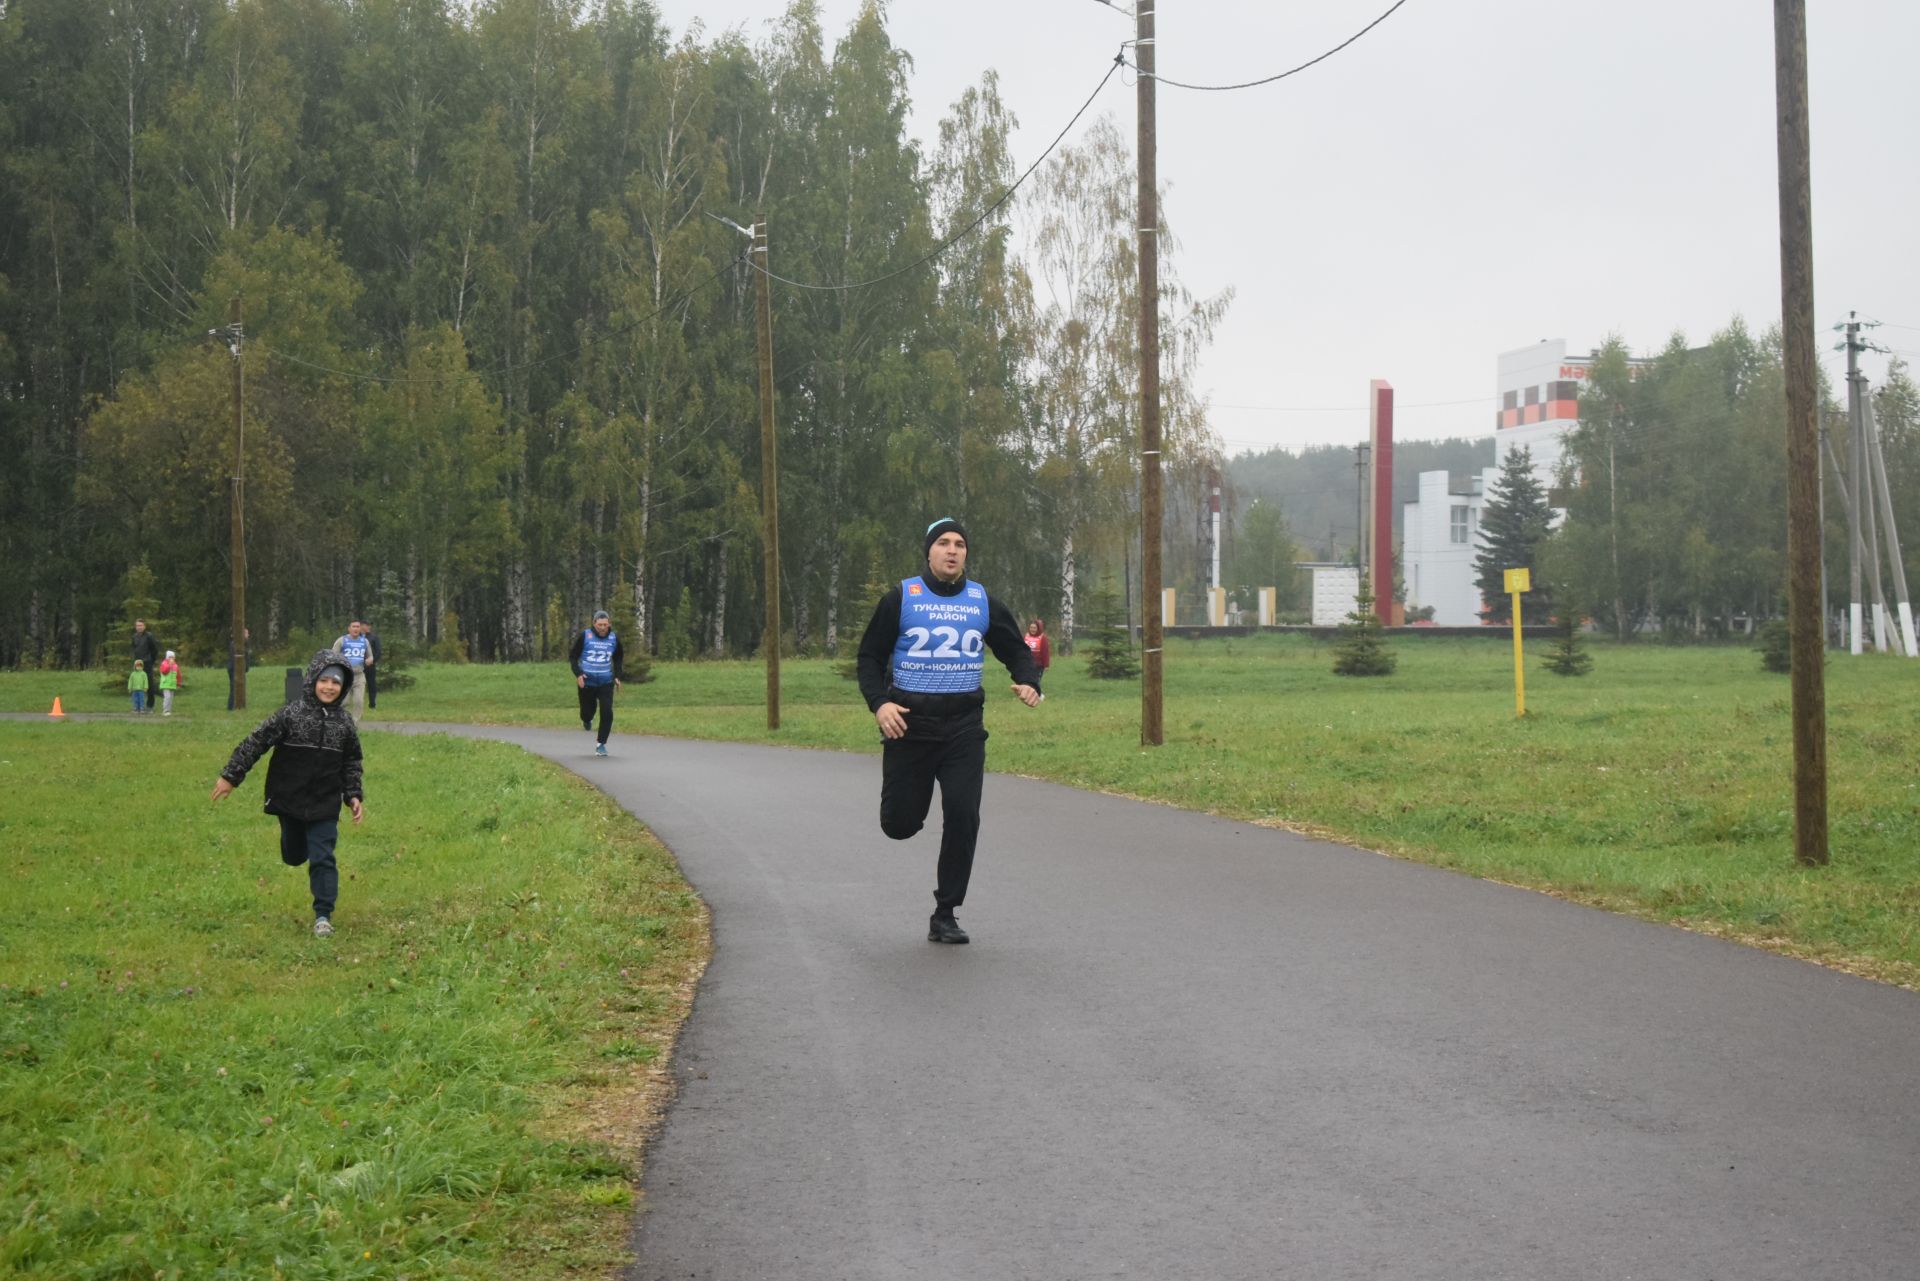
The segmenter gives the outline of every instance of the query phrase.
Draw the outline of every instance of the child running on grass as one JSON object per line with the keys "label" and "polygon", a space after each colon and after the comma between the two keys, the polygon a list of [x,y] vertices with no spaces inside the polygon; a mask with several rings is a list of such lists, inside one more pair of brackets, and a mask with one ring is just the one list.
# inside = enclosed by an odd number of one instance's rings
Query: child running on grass
{"label": "child running on grass", "polygon": [[324,937],[334,933],[330,920],[336,904],[338,876],[335,854],[339,812],[344,799],[357,826],[363,819],[362,754],[355,726],[343,706],[343,697],[355,676],[339,653],[321,649],[308,664],[302,697],[279,708],[237,746],[211,793],[216,803],[234,790],[266,751],[273,749],[265,784],[265,811],[280,819],[282,861],[289,866],[307,865],[315,917],[313,934]]}

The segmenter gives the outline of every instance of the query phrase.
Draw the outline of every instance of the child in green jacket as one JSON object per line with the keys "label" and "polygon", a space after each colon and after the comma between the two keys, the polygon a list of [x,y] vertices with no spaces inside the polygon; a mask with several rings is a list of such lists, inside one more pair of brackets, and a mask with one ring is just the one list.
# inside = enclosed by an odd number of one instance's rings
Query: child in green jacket
{"label": "child in green jacket", "polygon": [[174,693],[179,686],[180,667],[177,661],[175,651],[168,650],[159,667],[158,687],[163,707],[163,716],[171,716]]}
{"label": "child in green jacket", "polygon": [[149,679],[142,660],[135,659],[129,678],[127,687],[131,695],[133,708],[136,713],[144,712],[149,688]]}

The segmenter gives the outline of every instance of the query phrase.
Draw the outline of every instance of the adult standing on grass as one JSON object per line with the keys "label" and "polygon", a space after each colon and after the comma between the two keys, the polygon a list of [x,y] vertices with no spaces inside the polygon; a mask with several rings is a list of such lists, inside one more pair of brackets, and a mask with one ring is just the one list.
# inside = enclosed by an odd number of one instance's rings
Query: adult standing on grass
{"label": "adult standing on grass", "polygon": [[[134,630],[131,645],[133,658],[151,678],[159,668],[160,652],[156,641],[143,618],[135,618],[133,626]],[[136,707],[137,712],[151,711],[150,707]]]}
{"label": "adult standing on grass", "polygon": [[965,575],[969,545],[964,528],[950,516],[929,524],[923,540],[923,570],[889,590],[878,603],[860,644],[857,666],[860,689],[883,737],[883,766],[880,823],[887,837],[904,841],[923,827],[936,781],[941,793],[943,827],[928,940],[935,943],[966,944],[970,939],[954,917],[966,896],[975,854],[984,771],[984,652],[989,649],[1013,676],[1012,690],[1029,708],[1039,705],[1041,674],[1014,614]]}
{"label": "adult standing on grass", "polygon": [[381,645],[377,632],[369,625],[363,624],[370,651],[364,671],[366,694],[366,704],[369,710],[377,709],[377,665],[381,657]]}
{"label": "adult standing on grass", "polygon": [[336,848],[339,812],[344,801],[357,826],[363,819],[363,757],[353,719],[343,709],[344,696],[356,679],[338,652],[318,651],[308,665],[302,696],[276,710],[237,746],[213,788],[211,800],[218,802],[237,788],[262,755],[273,750],[264,787],[266,812],[279,818],[282,863],[308,868],[316,937],[330,936],[338,889]]}
{"label": "adult standing on grass", "polygon": [[569,663],[577,685],[580,717],[585,730],[595,732],[594,715],[598,711],[598,725],[595,755],[608,756],[607,743],[613,719],[613,699],[624,680],[623,649],[606,610],[595,612],[591,626],[575,637],[570,648]]}
{"label": "adult standing on grass", "polygon": [[373,662],[372,643],[366,635],[364,623],[356,618],[349,623],[347,632],[335,640],[332,647],[345,661],[354,678],[348,685],[343,698],[345,708],[356,724],[363,716],[367,706],[365,673],[369,664]]}
{"label": "adult standing on grass", "polygon": [[1050,666],[1050,647],[1043,620],[1035,616],[1029,623],[1024,638],[1025,643],[1033,655],[1037,666],[1043,677]]}

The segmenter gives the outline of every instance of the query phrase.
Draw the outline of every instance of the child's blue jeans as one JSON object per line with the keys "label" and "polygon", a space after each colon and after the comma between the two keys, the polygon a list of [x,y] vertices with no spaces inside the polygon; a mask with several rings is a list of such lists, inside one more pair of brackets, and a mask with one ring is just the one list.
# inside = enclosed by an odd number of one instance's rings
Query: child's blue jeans
{"label": "child's blue jeans", "polygon": [[335,851],[338,834],[338,820],[333,819],[316,822],[306,822],[278,815],[281,828],[281,857],[288,866],[307,865],[315,917],[331,916],[336,902],[338,879]]}
{"label": "child's blue jeans", "polygon": [[146,695],[144,691],[132,691],[132,697],[133,709],[136,713],[143,712],[145,708]]}

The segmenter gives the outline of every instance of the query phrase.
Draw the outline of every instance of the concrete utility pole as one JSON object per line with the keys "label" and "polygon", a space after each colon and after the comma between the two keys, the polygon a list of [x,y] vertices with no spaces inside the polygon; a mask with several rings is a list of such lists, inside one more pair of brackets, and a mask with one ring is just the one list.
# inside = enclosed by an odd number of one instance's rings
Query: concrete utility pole
{"label": "concrete utility pole", "polygon": [[1848,487],[1852,496],[1848,503],[1850,591],[1849,616],[1849,652],[1857,656],[1863,653],[1863,575],[1865,559],[1862,522],[1865,491],[1859,483],[1865,472],[1864,434],[1861,421],[1858,358],[1858,323],[1851,320],[1843,326],[1846,332],[1847,382],[1849,445]]}
{"label": "concrete utility pole", "polygon": [[1210,467],[1210,509],[1209,513],[1210,559],[1210,587],[1217,591],[1223,586],[1221,576],[1222,508],[1221,477],[1217,467]]}
{"label": "concrete utility pole", "polygon": [[[1847,478],[1847,469],[1843,464],[1831,440],[1829,428],[1823,423],[1821,434],[1825,460],[1834,469],[1834,481],[1850,523],[1854,520],[1854,500]],[[1849,644],[1848,630],[1851,624],[1849,619],[1843,618],[1836,647]],[[1830,599],[1823,594],[1823,603]],[[1823,524],[1823,554],[1824,550],[1824,528]],[[1823,584],[1825,566],[1823,561]]]}
{"label": "concrete utility pole", "polygon": [[230,319],[226,337],[232,357],[232,400],[234,443],[234,463],[230,483],[230,557],[231,631],[233,650],[232,696],[234,709],[243,712],[247,707],[246,651],[247,647],[245,622],[246,567],[244,521],[244,383],[242,301],[238,295],[230,301]]}
{"label": "concrete utility pole", "polygon": [[1143,543],[1142,696],[1141,743],[1152,747],[1164,744],[1163,712],[1162,533],[1161,422],[1159,355],[1157,254],[1158,245],[1155,46],[1155,0],[1136,0],[1137,137],[1139,340],[1141,423],[1141,506]]}
{"label": "concrete utility pole", "polygon": [[1784,343],[1787,406],[1789,615],[1795,799],[1794,854],[1801,865],[1828,864],[1827,777],[1821,612],[1817,603],[1819,538],[1814,523],[1817,518],[1818,387],[1814,340],[1812,231],[1805,0],[1775,0],[1776,100]]}
{"label": "concrete utility pole", "polygon": [[765,620],[762,644],[766,663],[767,726],[771,731],[780,727],[780,657],[782,629],[780,603],[780,561],[778,527],[777,446],[774,412],[773,355],[767,225],[763,216],[753,222],[751,254],[756,276],[757,347],[761,414],[763,539],[765,583]]}
{"label": "concrete utility pole", "polygon": [[1863,397],[1863,420],[1866,430],[1870,469],[1873,474],[1881,524],[1884,528],[1886,545],[1895,585],[1900,640],[1908,657],[1920,657],[1920,644],[1916,643],[1913,616],[1879,432],[1871,397]]}
{"label": "concrete utility pole", "polygon": [[[1821,451],[1816,458],[1816,476],[1819,499],[1817,513],[1820,541],[1820,595],[1823,648],[1829,643],[1830,601],[1825,554],[1825,531],[1824,472],[1825,458],[1832,450],[1827,420],[1824,414],[1820,418],[1819,434]],[[1749,635],[1754,621],[1749,618]]]}

